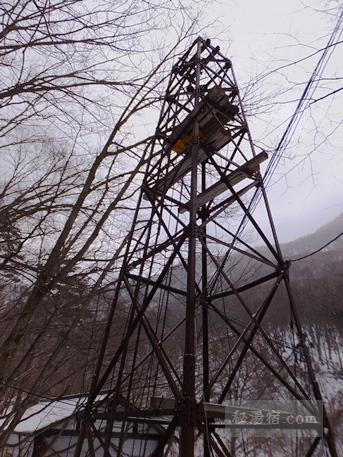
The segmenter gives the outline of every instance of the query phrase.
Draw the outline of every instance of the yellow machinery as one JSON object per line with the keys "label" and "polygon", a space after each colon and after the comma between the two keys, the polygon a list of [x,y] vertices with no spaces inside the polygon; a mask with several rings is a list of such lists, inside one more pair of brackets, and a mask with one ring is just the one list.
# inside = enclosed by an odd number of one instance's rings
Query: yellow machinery
{"label": "yellow machinery", "polygon": [[201,103],[175,128],[173,133],[169,139],[172,150],[180,154],[185,153],[191,142],[193,137],[193,127],[195,118],[197,118],[199,125],[199,138],[201,142],[212,149],[217,149],[220,144],[229,142],[231,138],[231,134],[230,129],[224,126],[238,113],[238,107],[232,104],[229,97],[221,87],[213,87],[208,93]]}

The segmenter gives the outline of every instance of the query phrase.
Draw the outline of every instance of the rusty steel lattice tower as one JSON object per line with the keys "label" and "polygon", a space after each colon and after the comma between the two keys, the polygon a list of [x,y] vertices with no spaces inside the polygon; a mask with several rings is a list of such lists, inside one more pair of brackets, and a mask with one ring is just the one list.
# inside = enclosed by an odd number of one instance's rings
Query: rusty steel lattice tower
{"label": "rusty steel lattice tower", "polygon": [[[232,406],[224,406],[227,400],[258,399],[280,399],[307,400],[313,417],[317,418],[321,396],[289,282],[289,264],[283,260],[260,172],[260,165],[268,155],[253,144],[230,60],[208,41],[198,38],[172,69],[155,136],[149,148],[148,161],[98,362],[87,404],[80,417],[76,455],[129,455],[146,456],[179,455],[183,457],[245,455],[254,440],[247,433],[231,438],[231,430],[249,430],[245,423],[230,425],[225,420],[234,414]],[[337,455],[325,408],[323,412],[323,435],[319,426],[311,437],[292,439],[284,455],[319,455],[323,450],[333,457]],[[288,326],[287,341],[278,341],[278,325]],[[118,322],[118,308],[127,318]],[[244,443],[238,454],[234,451],[241,439]]]}

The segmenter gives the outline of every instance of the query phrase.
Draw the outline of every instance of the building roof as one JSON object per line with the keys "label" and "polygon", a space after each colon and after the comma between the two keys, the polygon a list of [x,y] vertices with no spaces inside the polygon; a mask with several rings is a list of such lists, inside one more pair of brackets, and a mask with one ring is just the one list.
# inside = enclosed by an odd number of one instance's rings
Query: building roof
{"label": "building roof", "polygon": [[[20,421],[16,426],[14,430],[15,433],[26,433],[28,434],[36,432],[54,424],[58,423],[73,416],[74,414],[83,409],[86,404],[87,398],[86,396],[68,396],[66,397],[62,397],[58,400],[42,401],[28,408],[23,415]],[[103,399],[106,395],[99,395],[96,400],[99,401]]]}

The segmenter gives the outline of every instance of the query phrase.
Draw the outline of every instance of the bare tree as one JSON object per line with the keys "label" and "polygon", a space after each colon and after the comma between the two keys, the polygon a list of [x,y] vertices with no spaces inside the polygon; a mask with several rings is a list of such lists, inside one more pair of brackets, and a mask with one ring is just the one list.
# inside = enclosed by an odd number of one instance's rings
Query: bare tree
{"label": "bare tree", "polygon": [[[199,5],[195,2],[163,1],[144,2],[106,0],[98,2],[76,0],[43,2],[7,1],[0,7],[1,19],[0,45],[1,77],[4,83],[0,92],[0,145],[4,170],[0,191],[0,292],[2,296],[0,323],[3,332],[0,353],[0,391],[3,401],[1,413],[6,419],[3,428],[9,433],[15,426],[27,406],[41,397],[87,388],[89,367],[96,352],[97,336],[106,317],[106,288],[111,288],[116,276],[117,263],[125,243],[125,231],[153,132],[151,119],[156,118],[155,106],[159,104],[165,77],[165,65],[178,54],[178,45],[190,39],[197,20]],[[170,40],[177,44],[165,56],[164,45],[170,46]],[[173,34],[163,43],[163,33],[167,27]],[[79,362],[74,381],[72,370],[75,360]]]}

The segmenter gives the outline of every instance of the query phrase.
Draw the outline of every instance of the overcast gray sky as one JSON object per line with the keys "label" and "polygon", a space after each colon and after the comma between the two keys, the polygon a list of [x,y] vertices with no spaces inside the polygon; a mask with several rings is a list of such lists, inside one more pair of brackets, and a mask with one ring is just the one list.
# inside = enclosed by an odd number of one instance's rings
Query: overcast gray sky
{"label": "overcast gray sky", "polygon": [[[287,159],[282,161],[272,180],[269,192],[270,201],[281,241],[286,241],[313,231],[343,211],[343,196],[342,106],[343,91],[334,96],[312,105],[310,110],[305,113],[294,135],[292,143],[286,153]],[[324,2],[291,0],[286,2],[271,0],[258,1],[250,0],[223,0],[217,8],[209,7],[208,12],[209,17],[221,17],[222,24],[228,29],[217,38],[222,49],[232,60],[239,82],[243,87],[246,82],[260,73],[306,56],[325,45],[336,22],[336,18],[312,9],[323,8]],[[319,57],[319,54],[312,58],[265,79],[256,96],[268,95],[269,99],[268,113],[261,113],[250,120],[250,126],[255,140],[262,141],[267,148],[273,148],[286,126],[286,121],[293,111],[296,103]],[[343,48],[341,44],[334,49],[324,73],[325,80],[314,94],[316,98],[342,86],[343,79],[333,82],[332,77],[343,77]],[[288,92],[279,95],[275,92],[284,90]],[[281,177],[287,171],[287,179]],[[327,142],[326,137],[328,132],[330,135]],[[304,158],[309,153],[311,158]]]}

